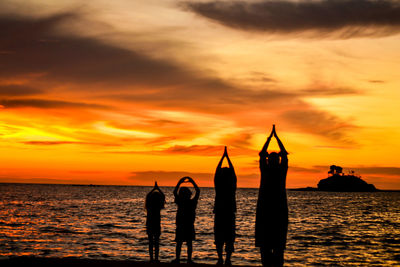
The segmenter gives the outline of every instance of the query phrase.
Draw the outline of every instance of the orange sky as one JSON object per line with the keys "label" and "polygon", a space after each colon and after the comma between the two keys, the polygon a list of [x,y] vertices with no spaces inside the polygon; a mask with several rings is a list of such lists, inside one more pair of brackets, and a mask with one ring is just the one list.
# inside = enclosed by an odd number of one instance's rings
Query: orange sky
{"label": "orange sky", "polygon": [[[259,183],[258,154],[273,124],[290,154],[287,184],[289,188],[315,186],[321,178],[325,178],[331,164],[340,165],[347,171],[352,170],[380,189],[400,189],[400,165],[395,153],[400,149],[399,87],[400,83],[400,8],[397,1],[299,1],[295,2],[271,1],[214,2],[210,1],[112,1],[94,0],[82,5],[79,1],[4,0],[0,5],[0,182],[64,183],[150,185],[156,180],[162,185],[174,185],[181,176],[190,175],[202,186],[212,186],[213,173],[226,144],[238,176],[238,185],[242,187],[257,187]],[[276,151],[277,145],[273,142],[271,149]]]}

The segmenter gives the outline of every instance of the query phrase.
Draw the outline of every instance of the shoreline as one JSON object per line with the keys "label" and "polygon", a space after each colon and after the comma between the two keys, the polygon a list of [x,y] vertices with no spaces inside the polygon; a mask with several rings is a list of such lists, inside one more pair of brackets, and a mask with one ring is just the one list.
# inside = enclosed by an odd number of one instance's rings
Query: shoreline
{"label": "shoreline", "polygon": [[[212,264],[196,263],[188,264],[183,261],[177,265],[177,263],[165,262],[152,263],[148,261],[128,260],[118,260],[96,259],[89,259],[72,257],[60,258],[33,257],[27,256],[21,256],[17,257],[11,257],[7,259],[0,259],[0,266],[25,266],[50,267],[54,266],[61,267],[68,267],[72,266],[77,267],[89,267],[93,266],[98,267],[154,267],[158,266],[167,267],[176,267],[181,266],[190,267],[194,266],[199,267],[214,267],[216,264]],[[246,267],[252,267],[257,266],[243,265],[233,265],[231,266]]]}

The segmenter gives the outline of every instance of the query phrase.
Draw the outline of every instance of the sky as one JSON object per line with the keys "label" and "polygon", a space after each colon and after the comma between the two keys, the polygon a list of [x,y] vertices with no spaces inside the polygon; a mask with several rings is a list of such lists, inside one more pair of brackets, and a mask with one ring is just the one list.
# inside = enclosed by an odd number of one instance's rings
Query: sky
{"label": "sky", "polygon": [[[400,148],[400,49],[400,1],[335,0],[305,1],[215,1],[140,0],[90,1],[2,0],[0,4],[0,182],[135,185],[152,185],[156,179],[161,186],[173,186],[183,176],[191,176],[202,186],[213,186],[213,174],[225,146],[235,167],[239,187],[259,187],[258,153],[274,125],[289,154],[288,188],[316,186],[319,180],[326,177],[331,164],[342,166],[345,172],[353,170],[365,180],[380,189],[400,189],[400,161],[396,155]],[[269,151],[278,151],[278,146],[273,139]]]}

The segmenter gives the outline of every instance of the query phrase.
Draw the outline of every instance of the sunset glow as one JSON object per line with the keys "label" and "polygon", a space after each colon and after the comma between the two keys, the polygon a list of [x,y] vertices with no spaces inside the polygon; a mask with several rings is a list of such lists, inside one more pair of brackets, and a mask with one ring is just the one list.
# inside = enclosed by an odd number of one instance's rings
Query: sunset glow
{"label": "sunset glow", "polygon": [[[274,124],[289,153],[288,188],[315,186],[319,180],[326,177],[330,164],[341,165],[345,171],[353,170],[365,180],[380,189],[400,189],[400,162],[395,153],[400,149],[400,19],[400,7],[397,1],[298,1],[298,7],[293,2],[271,1],[165,1],[92,0],[84,4],[77,1],[4,0],[0,5],[0,182],[59,183],[131,185],[152,185],[156,179],[161,186],[173,186],[184,174],[193,177],[200,186],[213,186],[213,173],[226,145],[237,174],[239,187],[259,187],[258,154]],[[324,14],[308,14],[310,4],[315,12],[329,9],[330,23],[318,21]],[[344,4],[348,4],[352,14],[342,14]],[[368,18],[358,15],[370,10],[374,10]],[[278,7],[281,13],[279,18],[272,14]],[[294,15],[308,17],[310,21],[302,21]],[[279,149],[274,140],[272,150]],[[283,23],[281,17],[291,18]]]}

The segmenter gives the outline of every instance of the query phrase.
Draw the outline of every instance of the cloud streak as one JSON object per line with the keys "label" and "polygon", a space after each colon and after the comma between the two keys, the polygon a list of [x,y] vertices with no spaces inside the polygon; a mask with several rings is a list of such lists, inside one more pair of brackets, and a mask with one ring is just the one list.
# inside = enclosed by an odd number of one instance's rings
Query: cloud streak
{"label": "cloud streak", "polygon": [[81,144],[85,145],[89,145],[108,146],[119,146],[119,144],[101,143],[84,142],[80,141],[24,141],[23,144],[30,145],[46,146],[63,145],[72,145],[76,144],[81,145]]}
{"label": "cloud streak", "polygon": [[324,111],[320,111],[312,109],[307,110],[303,109],[301,110],[291,110],[283,112],[280,116],[282,119],[288,122],[295,128],[301,131],[321,136],[331,140],[335,140],[351,146],[355,146],[356,142],[355,140],[349,139],[347,133],[353,131],[358,128],[350,122],[343,120],[336,116]]}
{"label": "cloud streak", "polygon": [[[117,154],[135,154],[158,155],[181,155],[202,156],[206,156],[219,157],[222,155],[224,147],[223,145],[191,145],[187,146],[181,145],[174,145],[164,149],[155,150],[137,151],[118,150],[108,151],[106,153]],[[233,145],[229,147],[229,154],[234,156],[245,155],[256,155],[259,153],[254,150],[246,148],[241,148]],[[230,145],[227,142],[226,145]]]}
{"label": "cloud streak", "polygon": [[1,85],[0,88],[0,96],[4,97],[8,97],[34,95],[39,94],[44,92],[44,90],[39,89],[24,85],[16,85],[10,84],[12,85]]}
{"label": "cloud streak", "polygon": [[[180,178],[187,176],[191,177],[201,186],[214,186],[213,181],[214,173],[191,172],[181,171],[142,171],[138,172],[133,172],[129,179],[139,184],[144,185],[153,185],[155,181],[162,181],[163,184],[173,185],[174,186]],[[248,174],[246,175],[238,175],[238,186],[243,187],[247,187],[259,181],[259,174]]]}
{"label": "cloud streak", "polygon": [[101,109],[108,109],[109,107],[104,105],[79,102],[74,102],[57,100],[37,99],[0,99],[0,105],[4,108],[10,109],[15,108],[35,108],[46,109],[69,108],[80,108]]}
{"label": "cloud streak", "polygon": [[355,170],[355,171],[360,173],[363,174],[363,173],[368,174],[378,174],[383,175],[396,176],[400,178],[400,167],[375,167],[371,166],[373,167],[363,167],[345,168],[348,169]]}
{"label": "cloud streak", "polygon": [[381,1],[363,0],[332,0],[310,1],[276,1],[269,1],[250,2],[240,1],[221,1],[185,3],[184,6],[195,13],[211,20],[229,27],[245,30],[263,32],[274,34],[302,34],[301,37],[320,37],[348,38],[364,36],[375,37],[392,35],[400,32],[400,6],[397,1],[385,0]]}

